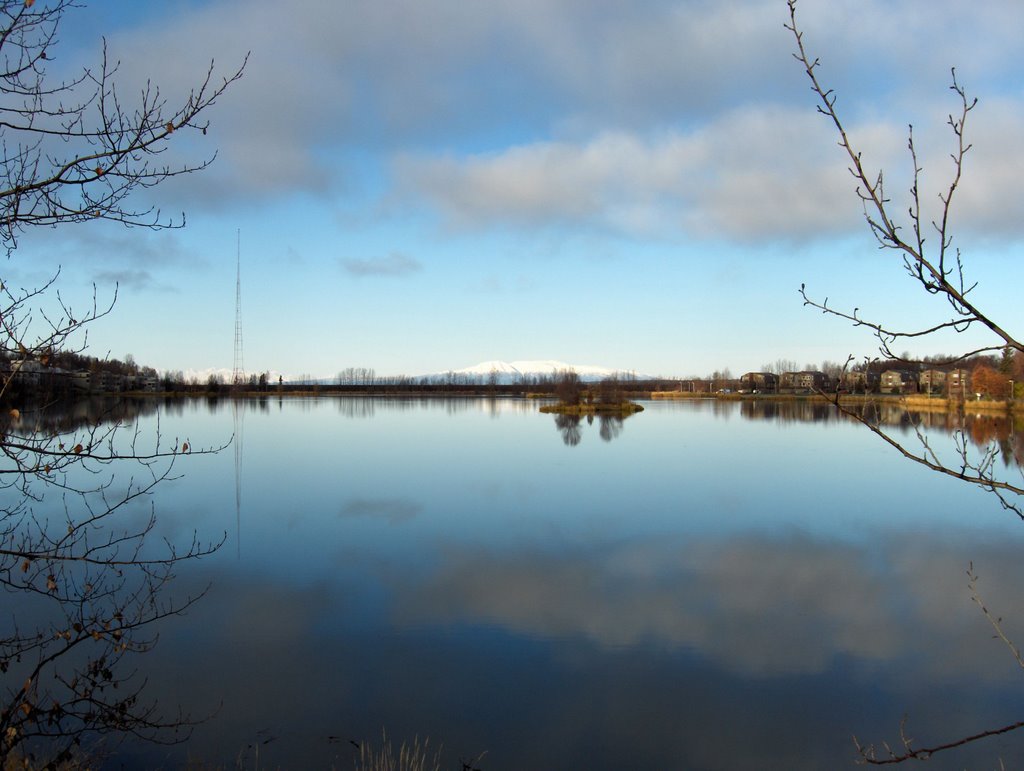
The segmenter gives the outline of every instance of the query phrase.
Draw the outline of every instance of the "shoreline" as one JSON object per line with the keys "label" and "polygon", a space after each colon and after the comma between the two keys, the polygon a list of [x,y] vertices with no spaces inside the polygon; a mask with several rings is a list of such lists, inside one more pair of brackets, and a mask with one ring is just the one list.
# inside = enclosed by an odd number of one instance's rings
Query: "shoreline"
{"label": "shoreline", "polygon": [[[385,386],[348,388],[317,387],[274,388],[265,391],[244,389],[169,391],[92,392],[74,395],[69,401],[89,400],[95,398],[109,399],[176,400],[200,399],[213,400],[263,400],[274,398],[360,397],[434,399],[495,398],[520,398],[536,402],[556,401],[557,397],[551,393],[505,388],[471,388],[409,389]],[[917,394],[841,394],[838,401],[844,405],[882,404],[922,412],[949,413],[963,412],[1024,415],[1024,400],[963,400]],[[831,403],[835,395],[815,393],[781,394],[766,394],[639,390],[628,393],[629,399],[648,399],[655,401],[717,400],[724,401],[810,402]],[[624,410],[619,406],[603,407],[595,405],[580,405],[585,409],[577,414],[620,413]],[[556,405],[542,405],[539,410],[547,413],[560,411]],[[27,403],[16,398],[10,404]]]}
{"label": "shoreline", "polygon": [[[1024,400],[965,400],[917,394],[841,394],[838,401],[844,405],[886,404],[904,407],[909,410],[947,413],[965,411],[1000,413],[1024,413]],[[655,391],[648,395],[653,400],[671,400],[712,399],[732,401],[816,401],[831,403],[834,395],[813,393],[797,394],[748,394],[734,393],[724,394],[705,392]]]}

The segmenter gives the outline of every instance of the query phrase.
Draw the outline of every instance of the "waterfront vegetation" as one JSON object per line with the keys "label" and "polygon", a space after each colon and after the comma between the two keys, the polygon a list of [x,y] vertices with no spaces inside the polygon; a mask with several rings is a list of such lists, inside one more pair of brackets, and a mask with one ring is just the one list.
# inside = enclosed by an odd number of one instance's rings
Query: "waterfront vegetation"
{"label": "waterfront vegetation", "polygon": [[[204,377],[186,376],[181,371],[158,373],[154,368],[137,364],[133,357],[100,359],[76,353],[44,353],[24,359],[0,353],[1,401],[15,405],[111,395],[218,398],[228,396],[258,397],[273,394],[297,396],[352,395],[524,396],[541,399],[557,399],[562,406],[624,404],[638,398],[672,399],[811,398],[826,394],[842,403],[856,404],[861,400],[903,398],[912,406],[927,405],[928,409],[960,409],[970,404],[970,409],[985,410],[1020,409],[1024,402],[1024,357],[1007,348],[998,356],[977,356],[953,370],[939,368],[927,357],[915,368],[898,361],[871,361],[844,367],[828,362],[798,370],[795,362],[783,360],[761,366],[763,370],[734,377],[726,367],[707,376],[671,377],[640,377],[630,372],[604,378],[585,380],[572,370],[502,379],[495,374],[479,375],[452,372],[427,376],[380,376],[371,368],[346,368],[334,378],[317,378],[307,375],[286,379],[268,372],[247,374],[234,384],[216,373]],[[947,375],[958,380],[955,386],[945,382]],[[578,414],[591,414],[598,410],[586,408]],[[600,410],[624,411],[603,405]]]}

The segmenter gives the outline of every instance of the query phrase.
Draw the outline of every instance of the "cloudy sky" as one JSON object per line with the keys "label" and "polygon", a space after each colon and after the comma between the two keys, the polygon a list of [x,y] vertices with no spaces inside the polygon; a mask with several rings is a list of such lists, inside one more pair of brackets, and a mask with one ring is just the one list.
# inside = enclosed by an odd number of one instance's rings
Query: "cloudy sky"
{"label": "cloudy sky", "polygon": [[[60,264],[62,293],[76,299],[95,282],[102,298],[119,286],[116,310],[89,333],[92,353],[134,357],[159,369],[232,368],[237,234],[241,237],[245,369],[329,376],[346,367],[371,367],[381,374],[418,374],[462,368],[486,360],[549,359],[679,377],[729,367],[736,375],[783,357],[804,364],[874,353],[871,336],[803,307],[797,289],[890,321],[932,317],[941,310],[905,279],[893,254],[879,252],[866,229],[846,166],[792,53],[785,0],[341,0],[312,0],[287,6],[268,0],[178,0],[156,4],[109,0],[69,12],[56,49],[55,72],[98,62],[104,35],[111,57],[121,61],[121,91],[126,102],[148,76],[173,103],[214,64],[225,76],[251,52],[244,76],[211,111],[208,135],[183,137],[171,151],[191,160],[218,152],[212,168],[146,192],[138,202],[188,217],[182,230],[151,232],[96,223],[28,233],[4,268],[8,279],[28,286]],[[980,297],[1012,329],[1022,318],[1013,290],[1024,226],[1024,65],[1018,52],[1024,7],[1015,0],[800,0],[800,23],[869,169],[885,168],[896,212],[905,211],[907,125],[914,124],[926,204],[933,206],[950,173],[950,66],[979,102],[968,131],[973,144],[954,216],[955,233]]]}

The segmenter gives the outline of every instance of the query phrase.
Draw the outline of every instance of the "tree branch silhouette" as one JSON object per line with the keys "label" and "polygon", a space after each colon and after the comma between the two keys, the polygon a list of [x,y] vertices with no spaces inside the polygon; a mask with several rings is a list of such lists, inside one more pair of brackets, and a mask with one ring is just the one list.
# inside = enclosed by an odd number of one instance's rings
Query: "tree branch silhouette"
{"label": "tree branch silhouette", "polygon": [[[938,196],[938,215],[926,223],[920,187],[922,171],[912,125],[908,127],[907,150],[913,168],[905,218],[896,215],[898,208],[886,191],[884,173],[870,174],[861,153],[854,145],[839,111],[835,92],[819,79],[821,60],[808,52],[797,18],[797,0],[788,0],[789,21],[785,25],[794,38],[794,56],[806,74],[820,114],[830,122],[838,137],[838,144],[846,156],[867,225],[880,250],[896,252],[901,269],[919,289],[940,302],[940,320],[911,329],[877,319],[864,318],[859,308],[839,309],[811,295],[804,284],[798,289],[804,304],[824,314],[868,329],[875,338],[883,358],[914,364],[925,363],[907,354],[897,355],[893,348],[898,342],[944,339],[973,330],[985,333],[990,342],[974,343],[938,362],[946,366],[960,364],[977,355],[1000,351],[1024,353],[1024,345],[1004,321],[998,319],[973,299],[976,283],[969,280],[961,250],[954,248],[950,223],[971,145],[966,139],[966,128],[978,101],[969,95],[952,68],[950,90],[955,95],[956,109],[946,119],[953,136],[952,173]],[[1024,481],[1009,481],[999,475],[996,461],[1002,451],[994,442],[974,455],[964,429],[954,433],[955,463],[941,457],[916,425],[916,450],[883,428],[869,410],[858,410],[843,402],[838,385],[835,392],[824,394],[838,410],[861,423],[908,460],[945,476],[954,478],[993,494],[1003,508],[1023,519]],[[879,758],[873,746],[856,745],[863,763],[886,764],[921,758],[1024,727],[1024,720],[927,748],[915,749],[903,723],[900,728],[902,749],[895,750],[885,744],[885,753]],[[971,594],[991,623],[993,619],[978,596],[973,566],[969,572]],[[995,622],[996,631],[1021,664],[1020,654]],[[854,358],[850,356],[843,368],[844,375]]]}
{"label": "tree branch silhouette", "polygon": [[[168,592],[181,564],[212,554],[225,538],[203,541],[196,532],[184,545],[156,538],[155,495],[160,485],[174,478],[181,456],[217,452],[220,448],[193,448],[187,439],[165,439],[159,424],[152,436],[110,412],[64,425],[42,419],[56,404],[25,404],[25,382],[33,367],[47,366],[56,355],[87,348],[89,326],[111,313],[118,295],[100,302],[94,286],[90,305],[75,309],[56,290],[59,271],[37,287],[19,288],[0,281],[0,516],[0,590],[5,598],[0,619],[0,758],[30,761],[33,767],[57,767],[72,760],[87,738],[98,734],[131,735],[170,742],[188,734],[193,720],[179,711],[169,714],[145,698],[145,680],[130,661],[154,647],[158,621],[185,613],[206,591],[175,598]],[[207,132],[206,113],[242,75],[247,61],[219,78],[212,62],[196,85],[174,105],[148,80],[135,100],[125,101],[115,84],[119,63],[110,61],[105,41],[98,64],[67,80],[54,79],[48,71],[64,16],[79,5],[73,0],[0,0],[0,244],[10,259],[17,249],[19,236],[30,228],[107,220],[145,228],[182,227],[185,218],[167,218],[156,208],[135,205],[135,194],[172,178],[206,169],[216,156],[171,164],[161,157],[178,137]]]}

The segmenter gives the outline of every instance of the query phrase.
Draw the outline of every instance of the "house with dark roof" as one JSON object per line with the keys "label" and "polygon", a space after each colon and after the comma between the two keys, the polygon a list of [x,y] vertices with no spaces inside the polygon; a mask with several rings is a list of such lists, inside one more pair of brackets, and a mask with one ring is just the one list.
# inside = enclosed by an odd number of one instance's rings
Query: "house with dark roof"
{"label": "house with dark roof", "polygon": [[779,383],[779,393],[810,393],[818,391],[831,391],[835,385],[831,377],[820,371],[802,371],[800,372],[788,372],[782,373]]}
{"label": "house with dark roof", "polygon": [[917,378],[914,372],[907,370],[890,369],[881,373],[879,384],[880,393],[895,394],[915,393],[917,388]]}
{"label": "house with dark roof", "polygon": [[777,393],[779,388],[779,378],[776,374],[768,372],[748,372],[741,376],[740,381],[740,393]]}

